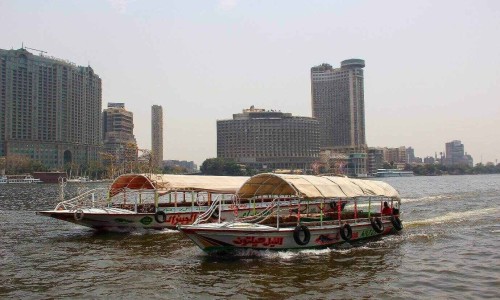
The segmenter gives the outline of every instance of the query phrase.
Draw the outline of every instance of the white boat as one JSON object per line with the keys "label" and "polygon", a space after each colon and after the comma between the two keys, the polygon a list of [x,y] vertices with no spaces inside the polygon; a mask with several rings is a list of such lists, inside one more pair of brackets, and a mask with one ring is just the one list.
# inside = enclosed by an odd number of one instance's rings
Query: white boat
{"label": "white boat", "polygon": [[413,171],[406,171],[395,169],[378,169],[376,174],[374,175],[377,177],[409,177],[414,176],[414,175]]}
{"label": "white boat", "polygon": [[[399,217],[400,198],[398,192],[385,182],[336,177],[301,175],[286,175],[266,173],[253,176],[235,194],[242,199],[258,199],[263,196],[274,198],[273,204],[268,211],[254,216],[217,223],[206,223],[200,218],[191,225],[181,225],[177,227],[205,252],[226,252],[238,249],[280,250],[328,247],[341,242],[357,240],[402,230],[402,223]],[[320,201],[322,207],[336,207],[335,211],[309,211],[309,204]],[[281,205],[284,199],[289,202],[291,198],[299,201],[298,210],[292,210]],[[382,206],[385,201],[389,204],[387,210],[382,215]]]}
{"label": "white boat", "polygon": [[42,183],[42,181],[41,180],[30,175],[7,175],[0,178],[0,183],[18,184],[29,183]]}
{"label": "white boat", "polygon": [[74,183],[82,183],[93,182],[87,177],[75,177],[73,178],[67,179],[67,182]]}
{"label": "white boat", "polygon": [[[249,177],[211,176],[178,175],[127,174],[119,177],[112,183],[110,189],[96,189],[90,190],[70,200],[61,201],[53,210],[36,212],[39,214],[104,231],[130,231],[138,229],[175,229],[178,224],[192,224],[200,215],[206,222],[215,221],[222,222],[240,217],[258,214],[267,209],[271,205],[273,199],[263,197],[249,201],[241,201],[233,195],[238,189]],[[292,207],[298,204],[298,200],[291,200],[283,204]],[[311,210],[319,211],[319,201],[315,209],[311,203]]]}

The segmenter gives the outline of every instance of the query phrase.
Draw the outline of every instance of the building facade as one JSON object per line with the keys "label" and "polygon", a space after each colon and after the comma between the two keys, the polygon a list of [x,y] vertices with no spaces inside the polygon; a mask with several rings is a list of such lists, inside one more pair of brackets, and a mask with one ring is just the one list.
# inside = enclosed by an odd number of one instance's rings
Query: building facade
{"label": "building facade", "polygon": [[170,160],[166,160],[162,162],[164,166],[173,167],[173,168],[178,167],[184,168],[189,173],[197,173],[198,171],[198,166],[193,162],[195,161],[188,161]]}
{"label": "building facade", "polygon": [[368,148],[368,156],[367,167],[367,171],[369,175],[373,175],[376,174],[378,169],[382,169],[383,168],[384,160],[384,150],[381,148]]}
{"label": "building facade", "polygon": [[320,143],[320,148],[353,148],[366,147],[365,128],[364,87],[364,80],[363,69],[365,65],[364,60],[358,59],[342,60],[340,68],[334,68],[328,64],[323,64],[311,68],[311,86],[312,108],[312,116],[319,121]]}
{"label": "building facade", "polygon": [[444,164],[448,166],[459,165],[465,165],[473,167],[473,160],[471,156],[467,154],[464,150],[464,146],[460,140],[454,140],[445,144],[446,151],[445,154]]}
{"label": "building facade", "polygon": [[69,163],[82,165],[97,160],[102,144],[101,124],[102,84],[101,80],[91,67],[82,67],[61,59],[39,55],[35,55],[22,48],[17,50],[0,50],[0,156],[19,155],[27,156],[40,162],[50,168],[60,168]]}
{"label": "building facade", "polygon": [[108,108],[103,111],[103,131],[104,151],[116,158],[116,162],[120,164],[126,161],[137,161],[137,143],[133,131],[134,127],[133,118],[133,113],[125,109],[124,103],[108,103]]}
{"label": "building facade", "polygon": [[151,130],[152,130],[151,134],[152,138],[152,147],[153,164],[157,167],[162,168],[163,160],[163,113],[162,106],[157,105],[153,105],[152,108]]}
{"label": "building facade", "polygon": [[292,116],[292,114],[273,111],[267,111],[263,109],[257,109],[252,106],[250,109],[244,109],[242,113],[233,115],[233,119],[217,121],[217,157],[230,159],[242,164],[258,169],[310,169],[313,162],[319,158],[319,134],[318,121],[313,118]]}

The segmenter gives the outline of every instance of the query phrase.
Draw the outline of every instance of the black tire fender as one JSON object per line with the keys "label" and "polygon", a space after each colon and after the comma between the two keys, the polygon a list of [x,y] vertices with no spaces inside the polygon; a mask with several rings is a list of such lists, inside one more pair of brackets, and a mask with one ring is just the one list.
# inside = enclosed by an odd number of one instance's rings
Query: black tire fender
{"label": "black tire fender", "polygon": [[[294,230],[293,235],[295,242],[299,245],[306,245],[309,243],[311,236],[310,231],[307,226],[303,225],[297,225]],[[304,233],[304,238],[302,241],[300,238],[300,232],[303,231]]]}
{"label": "black tire fender", "polygon": [[352,229],[350,225],[351,224],[346,223],[341,227],[339,229],[340,235],[344,241],[347,241],[351,240],[352,236]]}
{"label": "black tire fender", "polygon": [[376,217],[371,219],[371,224],[375,232],[380,233],[382,233],[384,231],[384,227],[382,222],[380,218],[378,217]]}
{"label": "black tire fender", "polygon": [[77,221],[81,221],[83,219],[84,215],[84,213],[82,209],[77,209],[74,213],[74,219]]}
{"label": "black tire fender", "polygon": [[403,225],[401,220],[400,220],[398,216],[392,215],[390,219],[391,222],[395,230],[399,231],[403,229]]}
{"label": "black tire fender", "polygon": [[166,213],[163,211],[158,211],[156,212],[154,217],[157,223],[164,223],[166,220]]}

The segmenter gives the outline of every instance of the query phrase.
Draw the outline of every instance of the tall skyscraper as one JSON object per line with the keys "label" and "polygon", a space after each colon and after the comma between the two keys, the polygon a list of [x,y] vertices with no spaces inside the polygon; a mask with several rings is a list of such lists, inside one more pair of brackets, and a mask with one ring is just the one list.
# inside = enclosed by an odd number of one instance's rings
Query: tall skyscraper
{"label": "tall skyscraper", "polygon": [[162,167],[163,157],[163,115],[162,106],[156,105],[152,105],[152,121],[151,125],[152,133],[152,150],[153,160],[154,166]]}
{"label": "tall skyscraper", "polygon": [[13,154],[24,155],[40,161],[49,168],[59,168],[68,163],[85,164],[98,159],[98,153],[102,146],[101,137],[101,107],[102,103],[101,80],[91,67],[78,66],[68,61],[50,57],[34,55],[23,48],[16,50],[6,50],[0,49],[0,156],[7,156]]}
{"label": "tall skyscraper", "polygon": [[310,117],[304,117],[292,116],[292,114],[255,108],[253,106],[249,109],[244,109],[242,114],[234,114],[232,119],[217,121],[217,157],[231,159],[236,162],[260,169],[309,169],[314,161],[319,159],[318,121]]}
{"label": "tall skyscraper", "polygon": [[137,158],[137,144],[133,132],[134,125],[133,120],[133,113],[126,110],[124,103],[108,103],[108,108],[103,111],[103,132],[104,148],[106,152],[115,156],[119,164],[125,161],[135,161]]}
{"label": "tall skyscraper", "polygon": [[358,59],[349,59],[341,62],[341,68],[334,68],[328,64],[323,64],[311,68],[311,80],[312,114],[319,122],[320,130],[320,147],[325,148],[343,148],[366,149],[365,128],[364,101],[364,89],[363,68],[365,64],[364,60]]}

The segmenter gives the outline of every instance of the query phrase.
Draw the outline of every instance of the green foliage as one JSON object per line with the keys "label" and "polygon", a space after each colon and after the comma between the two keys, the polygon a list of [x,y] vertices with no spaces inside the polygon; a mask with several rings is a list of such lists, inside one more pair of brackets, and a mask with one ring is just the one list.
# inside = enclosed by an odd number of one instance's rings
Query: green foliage
{"label": "green foliage", "polygon": [[175,166],[165,166],[162,171],[163,171],[163,174],[187,174],[188,172],[189,171],[185,168],[177,165]]}
{"label": "green foliage", "polygon": [[238,165],[233,161],[227,161],[221,158],[210,158],[205,160],[202,164],[200,168],[201,173],[205,175],[231,176],[240,176],[247,175],[249,170],[243,166]]}
{"label": "green foliage", "polygon": [[412,169],[415,175],[425,175],[429,176],[438,175],[446,175],[444,174],[453,175],[481,174],[489,174],[500,173],[500,164],[495,165],[491,163],[487,164],[486,166],[480,163],[475,166],[476,167],[471,167],[466,165],[462,165],[446,166],[438,164],[434,164],[416,165]]}
{"label": "green foliage", "polygon": [[26,156],[14,154],[0,158],[0,169],[5,169],[5,173],[11,175],[32,173],[38,171],[46,171],[49,169],[40,162],[41,161],[31,159],[29,156]]}
{"label": "green foliage", "polygon": [[392,169],[396,168],[394,166],[394,162],[392,162],[389,164],[388,162],[384,162],[383,165],[383,167],[381,168],[386,169]]}

